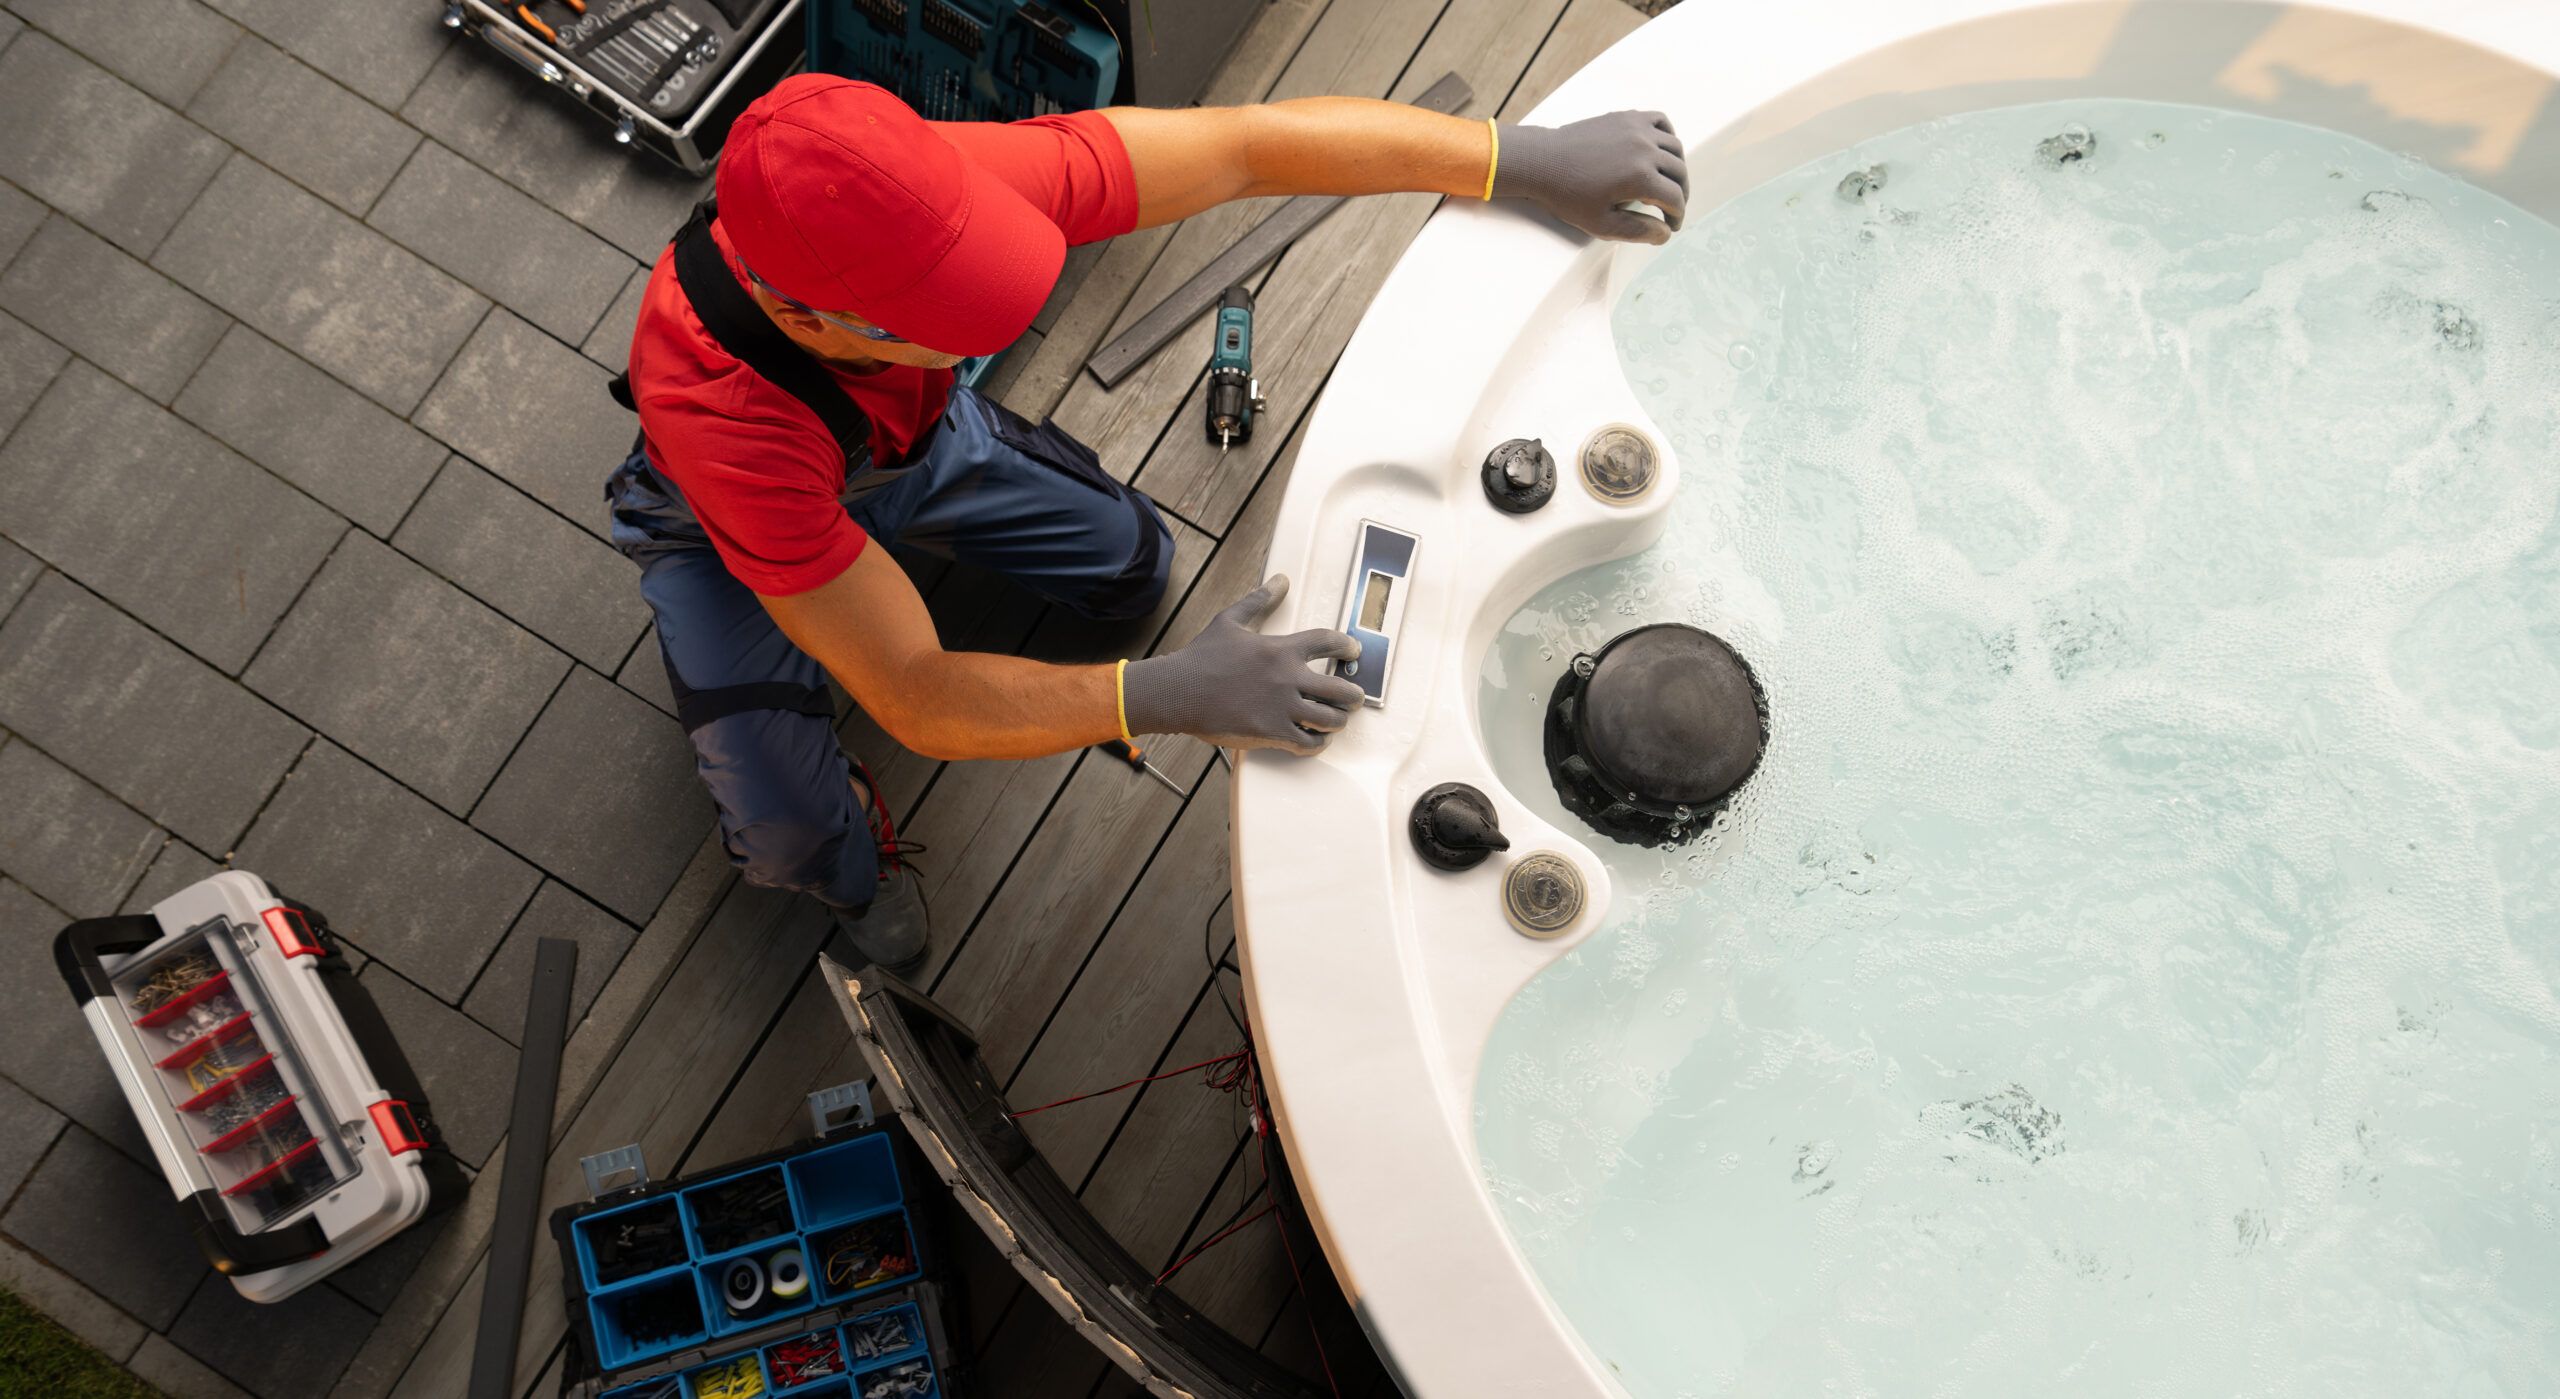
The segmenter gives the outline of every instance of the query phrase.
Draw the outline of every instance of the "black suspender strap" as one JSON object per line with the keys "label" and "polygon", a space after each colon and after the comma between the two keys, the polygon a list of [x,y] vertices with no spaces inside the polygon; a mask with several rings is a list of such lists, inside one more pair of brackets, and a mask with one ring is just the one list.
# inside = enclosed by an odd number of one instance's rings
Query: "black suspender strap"
{"label": "black suspender strap", "polygon": [[[710,335],[731,356],[808,407],[823,424],[844,453],[849,474],[870,464],[871,421],[822,364],[781,332],[734,277],[709,230],[714,207],[707,201],[697,206],[674,240],[674,269],[684,295]],[[631,408],[627,379],[617,379],[613,386],[617,400]]]}

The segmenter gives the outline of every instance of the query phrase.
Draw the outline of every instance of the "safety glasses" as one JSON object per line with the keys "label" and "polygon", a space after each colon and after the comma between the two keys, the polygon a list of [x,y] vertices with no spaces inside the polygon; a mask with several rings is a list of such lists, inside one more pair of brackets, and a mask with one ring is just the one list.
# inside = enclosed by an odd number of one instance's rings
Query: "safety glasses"
{"label": "safety glasses", "polygon": [[789,307],[822,320],[828,324],[870,340],[883,343],[911,343],[901,336],[877,327],[854,323],[810,306],[781,292],[741,262],[740,267],[757,286]]}

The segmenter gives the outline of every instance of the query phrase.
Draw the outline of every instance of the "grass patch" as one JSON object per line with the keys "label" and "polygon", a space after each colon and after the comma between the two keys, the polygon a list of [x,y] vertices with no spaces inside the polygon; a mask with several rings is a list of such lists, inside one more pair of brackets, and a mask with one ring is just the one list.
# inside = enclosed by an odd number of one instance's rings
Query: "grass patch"
{"label": "grass patch", "polygon": [[0,1399],[160,1399],[159,1393],[7,1291],[0,1288]]}

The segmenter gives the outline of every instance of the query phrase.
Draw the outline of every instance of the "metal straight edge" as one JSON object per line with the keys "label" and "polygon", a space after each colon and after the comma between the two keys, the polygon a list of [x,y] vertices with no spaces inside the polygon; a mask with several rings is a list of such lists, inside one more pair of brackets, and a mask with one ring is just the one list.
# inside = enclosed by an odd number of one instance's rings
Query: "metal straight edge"
{"label": "metal straight edge", "polygon": [[578,946],[574,941],[544,937],[537,941],[507,1140],[510,1144],[496,1205],[468,1391],[469,1399],[513,1399],[515,1364],[532,1257],[539,1230],[542,1182],[568,1025]]}
{"label": "metal straight edge", "polygon": [[[1342,196],[1309,195],[1293,198],[1238,240],[1091,357],[1085,368],[1106,388],[1113,387],[1215,304],[1226,288],[1237,283],[1273,259],[1344,200]],[[1411,105],[1451,116],[1472,98],[1471,88],[1453,71],[1438,80]]]}

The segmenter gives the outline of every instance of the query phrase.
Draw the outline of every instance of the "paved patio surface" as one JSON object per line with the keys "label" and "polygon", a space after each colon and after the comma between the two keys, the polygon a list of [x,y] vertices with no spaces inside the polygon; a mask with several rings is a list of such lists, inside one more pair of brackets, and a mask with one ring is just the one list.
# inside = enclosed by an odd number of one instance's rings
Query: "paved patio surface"
{"label": "paved patio surface", "polygon": [[[0,7],[0,796],[0,1282],[172,1395],[458,1395],[493,1190],[281,1306],[251,1307],[194,1252],[127,1108],[50,965],[51,935],[72,918],[135,908],[233,862],[327,911],[419,1069],[454,1151],[475,1170],[499,1160],[533,939],[580,943],[579,1016],[548,1165],[556,1203],[581,1152],[641,1139],[663,1175],[787,1140],[799,1094],[853,1071],[842,1025],[809,975],[825,924],[807,905],[736,887],[716,845],[629,565],[603,541],[602,476],[630,445],[635,421],[608,401],[650,259],[706,185],[628,155],[595,124],[477,45],[452,42],[423,0],[6,0]],[[1201,955],[1225,940],[1225,775],[1196,742],[1158,746],[1185,799],[1101,761],[936,764],[899,750],[854,713],[844,730],[936,853],[934,993],[979,1025],[1017,1101],[1038,1101],[1234,1048]],[[995,385],[1018,410],[1056,415],[1179,516],[1175,587],[1157,618],[1102,636],[985,577],[913,563],[950,644],[1092,659],[1179,644],[1254,580],[1297,430],[1368,296],[1433,204],[1410,196],[1341,211],[1262,277],[1261,372],[1277,410],[1255,442],[1222,461],[1197,436],[1201,331],[1108,393],[1075,372],[1082,359],[1260,214],[1237,208],[1088,251]],[[1273,0],[1211,95],[1230,102],[1328,91],[1409,97],[1456,68],[1488,111],[1518,112],[1636,19],[1619,0]],[[1041,1146],[1133,1250],[1168,1261],[1242,1194],[1247,1175],[1228,1101],[1186,1089],[1033,1120]],[[1124,1392],[1041,1306],[1001,1289],[977,1321],[994,1395]],[[1179,1288],[1236,1330],[1305,1361],[1276,1248],[1244,1238],[1184,1272]],[[538,1270],[522,1368],[526,1392],[554,1391],[561,1329],[555,1280]]]}

